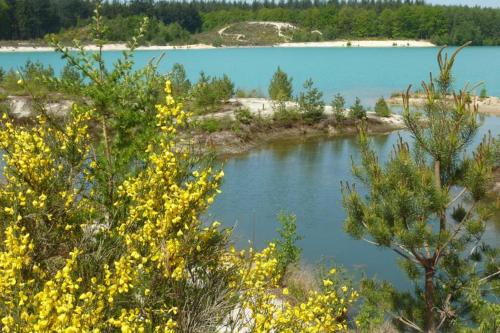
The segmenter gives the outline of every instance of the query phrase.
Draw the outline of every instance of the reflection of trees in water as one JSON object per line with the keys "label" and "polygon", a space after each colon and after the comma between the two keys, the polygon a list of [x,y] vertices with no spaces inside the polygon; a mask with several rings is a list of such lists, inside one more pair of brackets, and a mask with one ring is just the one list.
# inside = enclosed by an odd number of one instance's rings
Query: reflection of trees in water
{"label": "reflection of trees in water", "polygon": [[385,147],[387,143],[389,140],[389,135],[385,134],[380,134],[382,135],[376,135],[372,136],[372,141],[376,149],[377,148]]}
{"label": "reflection of trees in water", "polygon": [[277,141],[270,144],[267,147],[274,158],[276,160],[280,162],[286,161],[291,154],[295,151],[297,150],[298,142],[294,140],[284,140],[282,141]]}

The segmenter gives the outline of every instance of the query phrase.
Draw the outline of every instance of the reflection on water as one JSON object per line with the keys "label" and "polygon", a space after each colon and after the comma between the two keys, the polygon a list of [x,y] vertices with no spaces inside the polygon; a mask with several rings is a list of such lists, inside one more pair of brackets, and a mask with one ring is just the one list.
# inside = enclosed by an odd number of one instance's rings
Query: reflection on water
{"label": "reflection on water", "polygon": [[[400,288],[408,287],[407,280],[396,265],[397,258],[391,251],[379,249],[368,243],[351,239],[343,230],[343,223],[345,216],[341,201],[340,181],[355,182],[351,172],[351,158],[359,162],[359,151],[356,137],[302,139],[297,142],[276,142],[246,154],[227,160],[224,166],[226,176],[222,188],[222,192],[211,207],[208,218],[220,220],[225,226],[235,226],[234,237],[236,244],[240,246],[247,246],[249,240],[259,248],[277,237],[276,230],[277,226],[276,215],[282,210],[297,214],[298,232],[305,237],[299,244],[303,249],[303,257],[310,263],[317,263],[323,259],[332,260],[351,269],[362,268],[367,274],[391,281]],[[382,163],[386,161],[400,134],[406,141],[411,139],[407,132],[401,131],[385,135],[372,136],[372,143]],[[500,129],[500,117],[487,117],[484,125],[478,133],[475,144],[489,131],[497,135]],[[489,226],[486,235],[487,240],[498,245],[499,239],[498,230],[493,223]]]}

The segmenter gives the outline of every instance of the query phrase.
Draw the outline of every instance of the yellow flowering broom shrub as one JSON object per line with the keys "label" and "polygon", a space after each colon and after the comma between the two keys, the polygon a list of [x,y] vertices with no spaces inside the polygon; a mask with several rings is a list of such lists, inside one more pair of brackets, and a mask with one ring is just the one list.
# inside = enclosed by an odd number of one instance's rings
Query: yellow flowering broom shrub
{"label": "yellow flowering broom shrub", "polygon": [[4,164],[0,190],[0,326],[2,332],[328,332],[347,330],[347,308],[358,296],[352,289],[336,285],[329,278],[323,281],[324,290],[311,292],[306,302],[298,302],[277,284],[280,279],[274,244],[258,253],[253,250],[237,252],[228,245],[228,231],[220,230],[218,222],[206,227],[200,220],[200,216],[213,201],[224,173],[208,167],[193,168],[187,164],[191,155],[185,145],[179,145],[175,134],[187,121],[187,115],[171,95],[170,83],[166,82],[166,102],[157,106],[156,119],[158,134],[150,144],[140,170],[129,174],[116,188],[115,201],[108,206],[101,198],[96,178],[105,168],[106,159],[100,157],[99,141],[91,132],[101,121],[92,108],[76,105],[65,121],[56,123],[42,113],[33,124],[23,126],[16,124],[4,114],[0,129],[0,143]]}

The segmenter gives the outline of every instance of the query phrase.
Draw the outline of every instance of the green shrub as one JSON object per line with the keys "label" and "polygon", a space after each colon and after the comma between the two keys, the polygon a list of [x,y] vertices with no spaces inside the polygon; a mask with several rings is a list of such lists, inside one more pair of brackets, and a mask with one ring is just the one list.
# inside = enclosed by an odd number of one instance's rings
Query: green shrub
{"label": "green shrub", "polygon": [[322,100],[323,93],[316,88],[313,83],[312,79],[308,79],[304,84],[305,91],[301,93],[298,99],[299,109],[303,116],[304,120],[310,123],[316,122],[320,120],[324,117],[324,103]]}
{"label": "green shrub", "polygon": [[332,102],[332,108],[334,117],[337,123],[340,123],[344,121],[346,117],[345,116],[345,98],[340,94],[336,94]]}
{"label": "green shrub", "polygon": [[486,89],[487,88],[483,87],[480,92],[480,97],[481,99],[488,98],[488,94]]}
{"label": "green shrub", "polygon": [[262,98],[264,97],[263,93],[259,90],[258,89],[246,90],[239,88],[238,88],[235,93],[235,97],[240,98]]}
{"label": "green shrub", "polygon": [[349,113],[349,117],[352,119],[362,119],[366,118],[366,111],[362,104],[361,103],[360,99],[357,97],[356,97],[354,106],[352,105]]}
{"label": "green shrub", "polygon": [[177,22],[166,25],[162,22],[158,22],[158,32],[154,36],[153,41],[160,42],[163,44],[168,43],[186,43],[190,41],[191,37],[190,33],[186,30],[181,27]]}
{"label": "green shrub", "polygon": [[21,66],[21,73],[24,81],[31,81],[36,82],[46,81],[54,78],[54,69],[50,66],[46,67],[40,62],[33,62],[28,60],[23,68]]}
{"label": "green shrub", "polygon": [[276,253],[278,264],[278,269],[283,273],[286,271],[287,267],[293,264],[299,264],[301,259],[301,248],[297,246],[297,242],[303,238],[297,234],[297,225],[296,216],[292,214],[286,214],[281,211],[278,215],[278,221],[280,226],[277,230],[280,238],[275,241],[276,245]]}
{"label": "green shrub", "polygon": [[224,74],[222,78],[213,78],[211,82],[212,88],[218,101],[226,101],[233,97],[234,95],[234,84],[229,77],[225,74]]}
{"label": "green shrub", "polygon": [[203,119],[198,122],[198,127],[202,129],[204,131],[210,133],[212,133],[220,131],[232,129],[234,122],[229,116],[225,116],[223,117],[208,117]]}
{"label": "green shrub", "polygon": [[2,83],[3,88],[7,91],[8,94],[18,95],[24,93],[24,89],[19,83],[19,79],[20,81],[21,77],[19,73],[13,70],[9,70],[4,76]]}
{"label": "green shrub", "polygon": [[68,63],[64,67],[62,71],[60,79],[58,82],[58,90],[62,92],[73,94],[78,94],[83,87],[83,79],[79,71],[73,66]]}
{"label": "green shrub", "polygon": [[494,141],[493,148],[493,153],[494,167],[496,168],[500,168],[500,135],[497,135],[497,136]]}
{"label": "green shrub", "polygon": [[249,124],[251,123],[254,117],[248,108],[239,108],[234,111],[235,118],[237,122],[248,125]]}
{"label": "green shrub", "polygon": [[[20,95],[26,94],[29,88],[30,93],[37,96],[41,96],[51,91],[56,90],[57,86],[55,82],[55,78],[54,71],[51,66],[46,67],[39,62],[33,62],[28,60],[23,67],[19,68],[19,72],[10,70],[3,77],[2,85],[9,94]],[[23,84],[20,84],[21,80]]]}
{"label": "green shrub", "polygon": [[220,126],[219,121],[215,118],[206,118],[199,122],[199,127],[204,131],[210,133],[216,132],[220,130]]}
{"label": "green shrub", "polygon": [[269,97],[273,100],[282,100],[287,101],[292,99],[293,90],[292,85],[292,78],[289,78],[287,74],[278,67],[271,80],[268,89]]}
{"label": "green shrub", "polygon": [[215,47],[222,47],[223,45],[223,39],[219,37],[218,37],[212,42],[212,46]]}
{"label": "green shrub", "polygon": [[392,114],[391,113],[390,109],[385,100],[383,97],[380,97],[377,101],[375,105],[375,112],[377,116],[382,117],[388,117]]}
{"label": "green shrub", "polygon": [[204,113],[213,112],[217,110],[221,103],[231,98],[234,94],[234,85],[228,76],[224,74],[222,78],[212,77],[208,76],[203,72],[201,71],[199,81],[192,87],[191,94],[193,106]]}
{"label": "green shrub", "polygon": [[104,36],[106,40],[113,41],[124,41],[129,40],[132,36],[139,28],[143,19],[143,17],[137,15],[125,17],[121,15],[117,15],[117,16],[111,19],[106,19],[105,21],[107,28]]}
{"label": "green shrub", "polygon": [[5,71],[1,66],[0,68],[0,83],[2,82],[5,75]]}
{"label": "green shrub", "polygon": [[203,113],[205,113],[213,110],[216,104],[216,98],[210,85],[210,77],[208,76],[202,71],[198,80],[196,84],[192,87],[191,94],[192,100],[194,107],[198,108],[203,110]]}
{"label": "green shrub", "polygon": [[182,99],[187,96],[191,87],[191,83],[187,76],[185,69],[183,65],[179,63],[175,63],[172,68],[172,69],[167,75],[167,79],[171,81],[172,87],[172,92],[174,96],[177,96]]}
{"label": "green shrub", "polygon": [[299,121],[301,117],[299,111],[293,107],[289,109],[284,101],[277,101],[273,106],[273,121],[278,124],[284,126],[288,127]]}

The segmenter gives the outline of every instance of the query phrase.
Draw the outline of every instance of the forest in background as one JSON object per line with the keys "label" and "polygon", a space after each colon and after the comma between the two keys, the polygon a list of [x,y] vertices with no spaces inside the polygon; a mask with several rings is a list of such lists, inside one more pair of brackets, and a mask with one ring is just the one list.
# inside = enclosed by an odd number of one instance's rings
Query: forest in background
{"label": "forest in background", "polygon": [[[202,1],[197,0],[188,2],[141,0],[121,1],[105,1],[102,10],[108,29],[105,36],[108,41],[123,41],[129,39],[137,30],[145,15],[150,18],[144,41],[156,44],[197,42],[196,34],[206,32],[232,23],[256,20],[289,22],[300,27],[292,36],[294,41],[330,40],[337,39],[382,39],[427,39],[439,45],[458,45],[471,40],[473,45],[500,45],[500,9],[460,6],[441,6],[429,5],[420,0],[380,0],[342,1],[338,0],[322,1],[317,0],[259,1],[250,2]],[[88,0],[0,0],[0,40],[28,40],[39,39],[50,33],[59,33],[68,40],[75,38],[82,39],[87,33],[94,6],[94,1]],[[315,29],[322,33],[312,33]]]}

